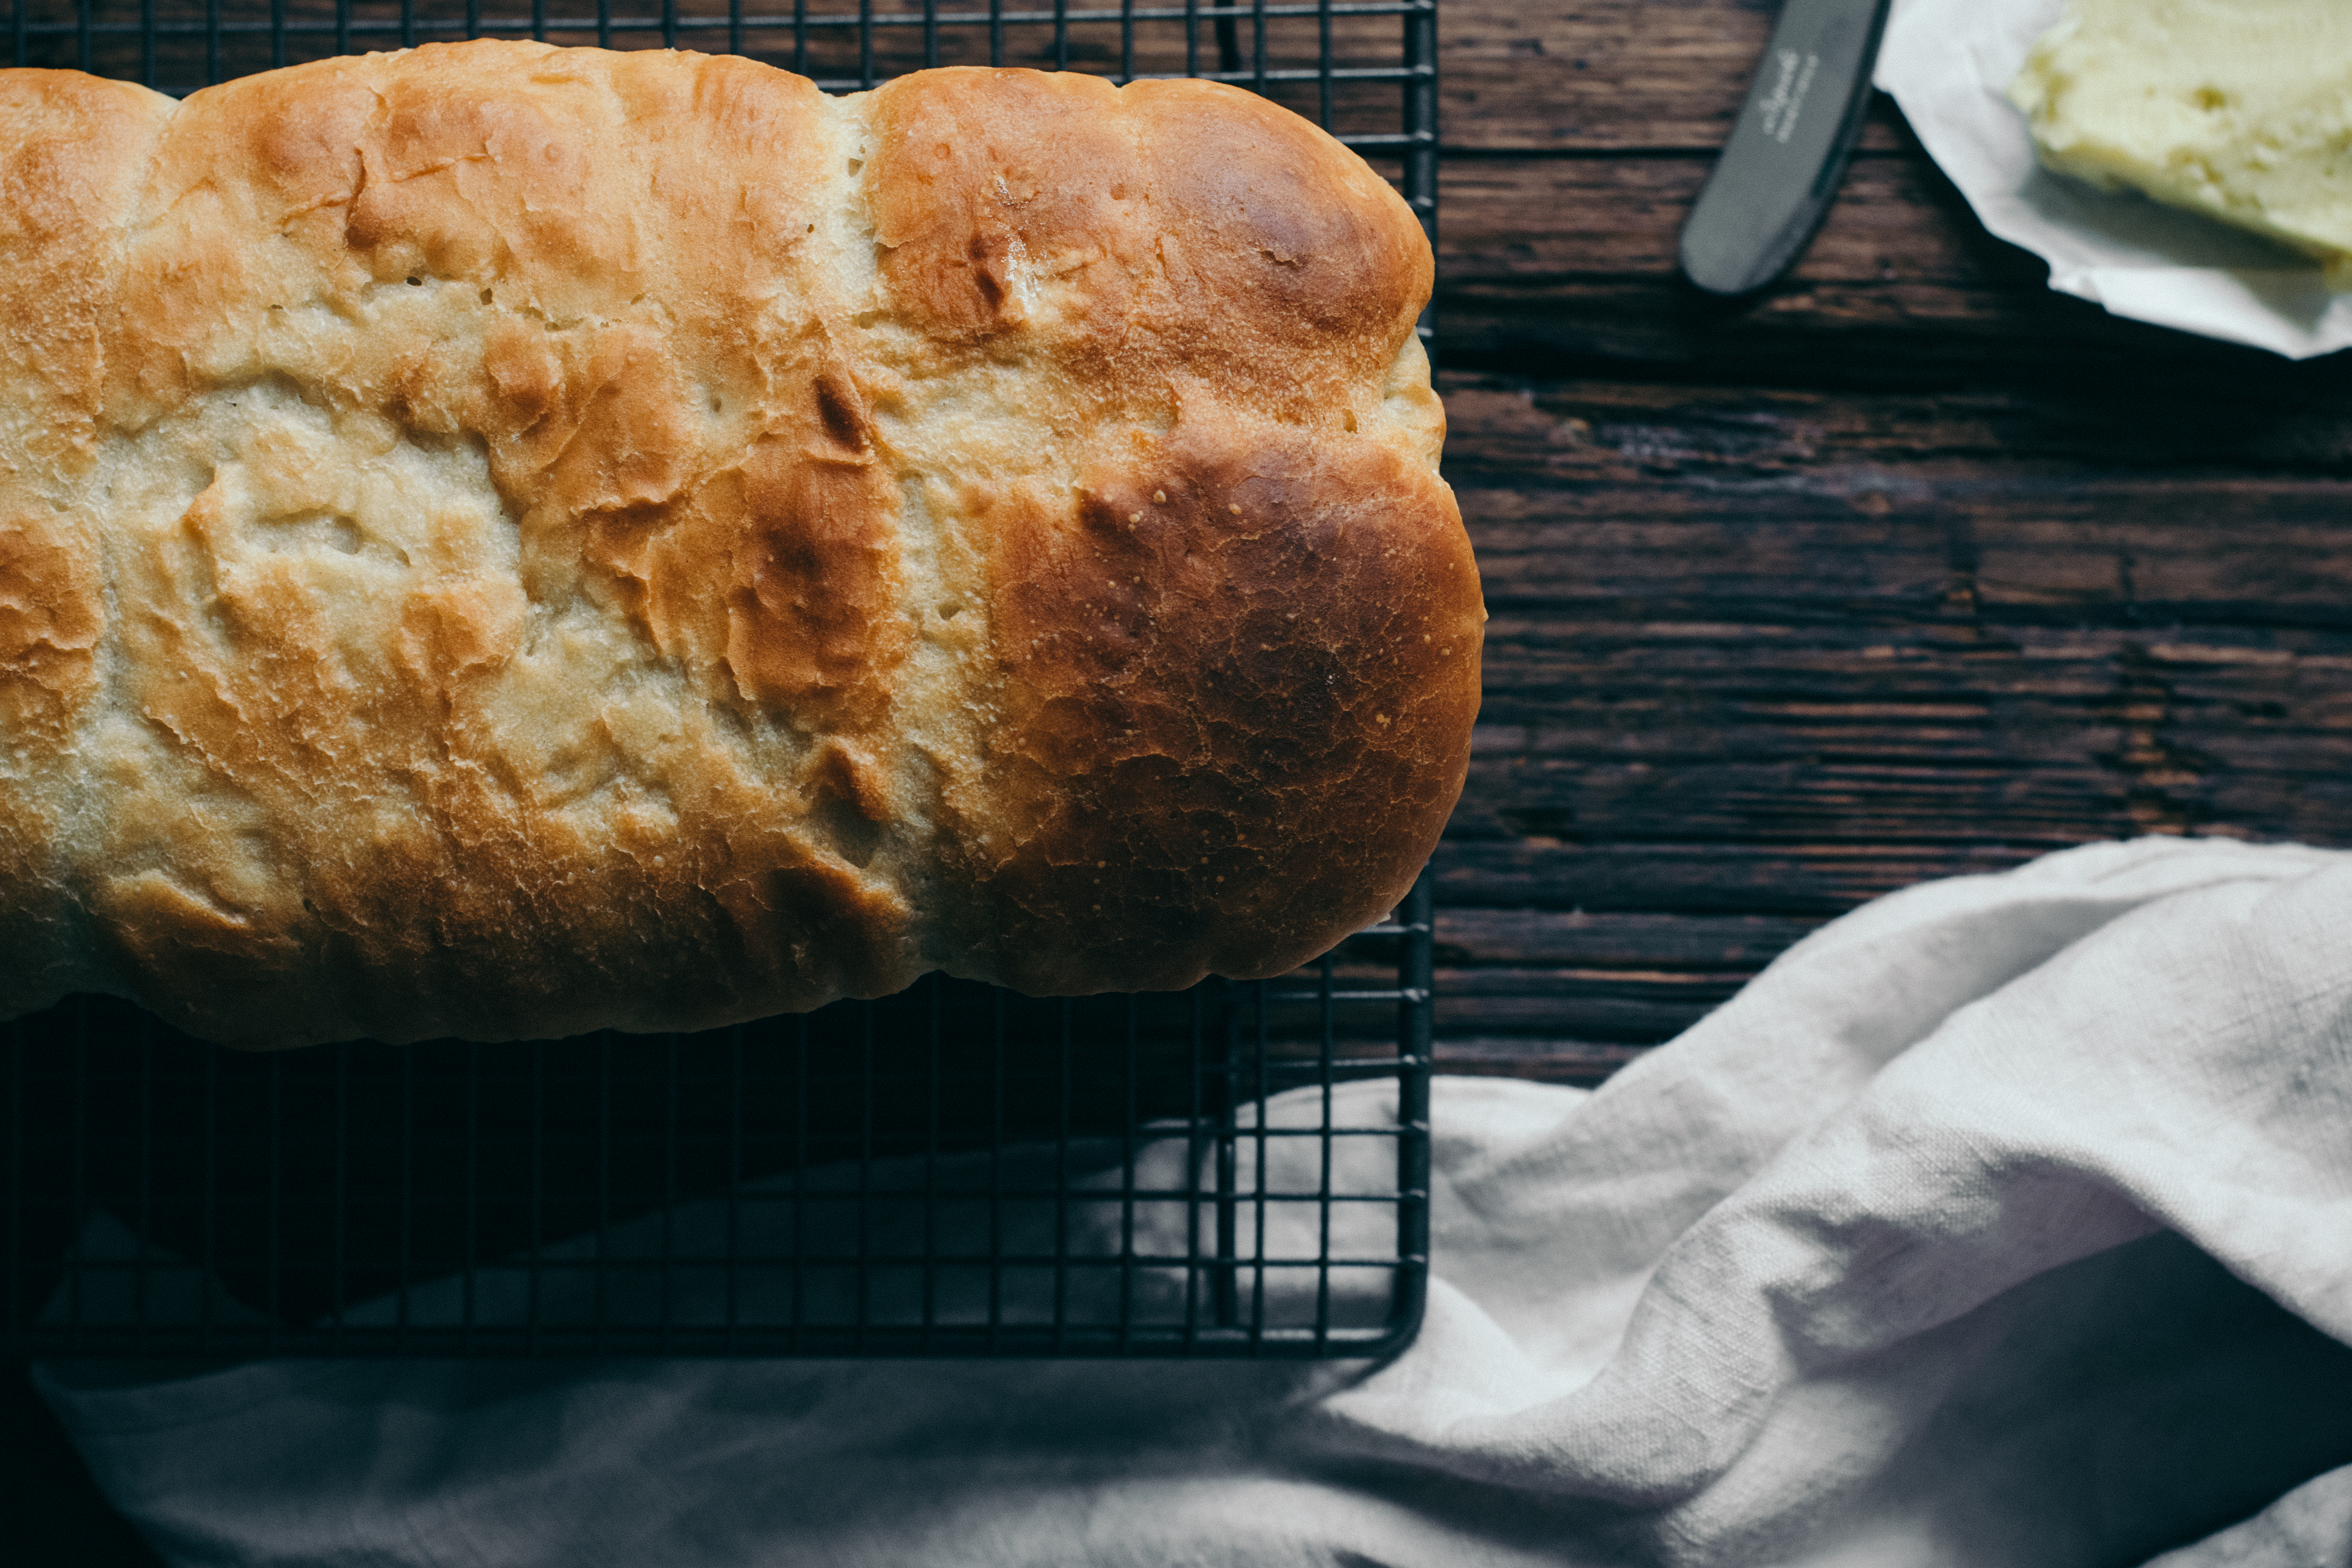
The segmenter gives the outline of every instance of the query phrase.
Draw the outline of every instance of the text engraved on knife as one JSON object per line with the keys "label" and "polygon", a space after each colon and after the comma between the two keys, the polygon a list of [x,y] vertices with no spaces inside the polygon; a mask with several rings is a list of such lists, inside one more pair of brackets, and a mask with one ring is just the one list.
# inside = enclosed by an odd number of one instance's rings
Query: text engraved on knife
{"label": "text engraved on knife", "polygon": [[1784,48],[1775,51],[1778,76],[1772,89],[1760,105],[1763,132],[1768,137],[1784,145],[1791,137],[1820,63],[1820,55]]}

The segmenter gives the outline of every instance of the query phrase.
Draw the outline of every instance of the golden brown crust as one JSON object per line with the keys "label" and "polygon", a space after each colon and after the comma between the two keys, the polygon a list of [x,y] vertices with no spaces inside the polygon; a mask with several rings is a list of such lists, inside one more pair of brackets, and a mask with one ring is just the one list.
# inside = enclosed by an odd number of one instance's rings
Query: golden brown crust
{"label": "golden brown crust", "polygon": [[1447,494],[1433,475],[1381,446],[1318,442],[1281,426],[1191,405],[1171,436],[1094,476],[1076,509],[1021,508],[1005,516],[990,567],[1007,680],[991,750],[994,805],[1006,843],[984,875],[1002,902],[1003,970],[1016,986],[1048,992],[1084,988],[1091,974],[1119,972],[1139,990],[1180,986],[1210,971],[1244,977],[1282,972],[1330,945],[1330,889],[1346,886],[1377,910],[1400,900],[1459,795],[1466,761],[1459,742],[1476,714],[1481,625],[1473,563]]}
{"label": "golden brown crust", "polygon": [[1003,72],[929,72],[846,101],[744,60],[481,43],[318,63],[169,100],[68,73],[2,72],[0,343],[0,941],[42,955],[26,978],[0,977],[0,1016],[77,987],[132,994],[185,1028],[243,1044],[694,1026],[897,989],[929,966],[1059,992],[1137,987],[1286,968],[1400,894],[1458,791],[1477,687],[1475,573],[1434,459],[1443,427],[1411,328],[1429,287],[1428,251],[1403,205],[1351,154],[1293,117],[1232,89]]}

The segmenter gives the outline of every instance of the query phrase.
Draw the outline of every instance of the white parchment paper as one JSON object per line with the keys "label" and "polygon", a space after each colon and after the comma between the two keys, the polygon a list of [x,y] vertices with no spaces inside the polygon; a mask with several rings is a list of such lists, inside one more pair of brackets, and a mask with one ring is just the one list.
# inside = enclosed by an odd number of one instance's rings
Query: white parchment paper
{"label": "white parchment paper", "polygon": [[2115,314],[2305,359],[2352,346],[2352,296],[2327,289],[2317,264],[2268,241],[2130,193],[2105,193],[2040,168],[2023,117],[2007,99],[2006,89],[2037,37],[2058,18],[2063,0],[1895,0],[1875,73],[1875,84],[1896,100],[1926,149],[1963,194],[1990,232],[2048,260],[2051,288],[2099,303]]}

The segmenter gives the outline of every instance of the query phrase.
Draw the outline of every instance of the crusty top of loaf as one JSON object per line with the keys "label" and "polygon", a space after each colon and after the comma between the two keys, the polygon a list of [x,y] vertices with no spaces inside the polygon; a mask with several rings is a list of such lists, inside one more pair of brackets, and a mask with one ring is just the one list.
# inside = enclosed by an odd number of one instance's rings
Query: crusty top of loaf
{"label": "crusty top of loaf", "polygon": [[1432,846],[1464,777],[1483,617],[1470,551],[1435,462],[1444,426],[1413,331],[1432,264],[1410,210],[1359,158],[1286,110],[1221,85],[971,70],[929,71],[850,99],[743,59],[480,42],[318,62],[171,100],[68,72],[0,71],[0,1017],[79,989],[130,994],[185,1029],[241,1045],[690,1027],[893,991],[932,967],[1045,993],[1157,988],[1287,969],[1392,903]]}

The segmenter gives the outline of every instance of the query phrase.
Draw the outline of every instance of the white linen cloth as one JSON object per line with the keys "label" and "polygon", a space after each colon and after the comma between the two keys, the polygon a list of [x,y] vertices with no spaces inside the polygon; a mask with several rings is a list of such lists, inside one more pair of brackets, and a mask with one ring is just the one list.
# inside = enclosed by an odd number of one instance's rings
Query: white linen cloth
{"label": "white linen cloth", "polygon": [[2297,360],[2352,347],[2352,296],[2327,289],[2317,263],[2266,240],[2130,192],[2105,192],[2040,168],[2024,118],[2005,95],[2037,37],[2058,20],[2064,0],[1895,0],[1874,75],[1874,84],[1895,99],[1923,146],[1962,193],[1990,233],[2039,254],[2050,266],[2050,288],[2104,305],[2113,314],[2262,348]]}
{"label": "white linen cloth", "polygon": [[130,1364],[47,1366],[41,1384],[110,1497],[174,1563],[677,1568],[1039,1564],[1804,1564],[2343,1568],[2352,1549],[2352,854],[2168,839],[2077,848],[2007,874],[1928,884],[1874,903],[1802,942],[1725,1007],[1591,1094],[1498,1079],[1440,1079],[1435,1099],[1433,1290],[1420,1337],[1389,1365],[811,1363],[257,1363],[165,1380]]}

